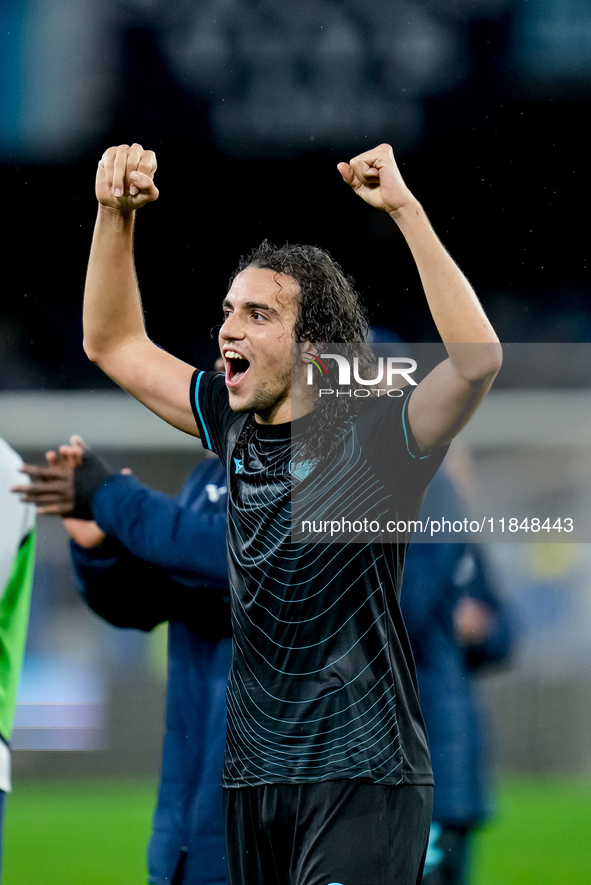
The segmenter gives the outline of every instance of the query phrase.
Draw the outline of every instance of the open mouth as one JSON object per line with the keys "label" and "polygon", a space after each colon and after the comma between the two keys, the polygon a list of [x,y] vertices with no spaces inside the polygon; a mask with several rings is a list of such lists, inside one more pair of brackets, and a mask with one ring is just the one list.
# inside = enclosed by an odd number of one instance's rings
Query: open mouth
{"label": "open mouth", "polygon": [[248,360],[236,352],[230,350],[225,352],[226,374],[226,382],[233,386],[239,383],[249,369],[250,364]]}

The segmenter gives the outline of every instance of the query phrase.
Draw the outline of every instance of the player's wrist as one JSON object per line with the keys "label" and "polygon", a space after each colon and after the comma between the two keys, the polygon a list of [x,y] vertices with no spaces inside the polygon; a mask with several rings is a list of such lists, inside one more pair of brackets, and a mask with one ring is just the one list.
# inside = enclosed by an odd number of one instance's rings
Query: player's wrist
{"label": "player's wrist", "polygon": [[99,201],[98,208],[98,220],[103,223],[118,228],[125,229],[133,226],[136,210],[119,206],[112,206]]}
{"label": "player's wrist", "polygon": [[387,210],[391,218],[401,227],[406,224],[415,223],[422,220],[426,221],[426,215],[422,206],[418,200],[410,193],[409,198],[405,202],[398,206]]}

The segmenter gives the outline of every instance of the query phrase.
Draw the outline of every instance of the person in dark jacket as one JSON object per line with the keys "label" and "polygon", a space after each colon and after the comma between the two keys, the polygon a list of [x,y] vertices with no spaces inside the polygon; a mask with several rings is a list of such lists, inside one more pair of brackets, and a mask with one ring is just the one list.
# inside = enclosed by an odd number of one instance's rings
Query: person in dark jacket
{"label": "person in dark jacket", "polygon": [[114,477],[96,505],[95,516],[101,526],[80,520],[64,520],[74,539],[71,543],[72,558],[82,598],[98,615],[118,627],[150,630],[162,621],[169,621],[166,723],[160,784],[148,852],[149,883],[156,885],[224,885],[226,876],[222,805],[221,776],[225,739],[225,691],[231,656],[229,601],[225,552],[226,503],[225,470],[217,458],[206,458],[192,471],[179,496],[174,499],[147,488],[132,476]]}
{"label": "person in dark jacket", "polygon": [[[481,547],[458,536],[448,538],[442,543],[411,543],[407,557],[401,600],[402,611],[414,654],[422,709],[429,739],[435,784],[433,815],[422,885],[463,885],[467,882],[470,841],[475,828],[487,818],[490,812],[489,766],[485,743],[486,730],[483,724],[475,691],[473,675],[488,665],[502,664],[509,657],[513,642],[512,620],[508,609],[496,590]],[[463,507],[450,479],[441,470],[432,481],[421,515],[440,519],[443,515],[452,522],[464,517]]]}

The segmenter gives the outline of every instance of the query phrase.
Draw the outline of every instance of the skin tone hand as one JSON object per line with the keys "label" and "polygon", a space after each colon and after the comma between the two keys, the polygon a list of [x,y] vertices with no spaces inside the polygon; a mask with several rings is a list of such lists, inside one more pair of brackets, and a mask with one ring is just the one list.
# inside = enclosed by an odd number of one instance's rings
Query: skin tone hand
{"label": "skin tone hand", "polygon": [[72,518],[64,518],[63,523],[64,527],[70,536],[79,546],[90,549],[98,547],[104,542],[106,535],[94,521],[90,521]]}
{"label": "skin tone hand", "polygon": [[73,510],[75,501],[74,482],[74,469],[81,461],[83,449],[71,446],[63,446],[58,453],[52,450],[46,453],[47,466],[42,466],[25,464],[21,471],[31,478],[31,484],[13,487],[12,491],[20,495],[21,502],[36,504],[38,514],[54,514],[66,516]]}
{"label": "skin tone hand", "polygon": [[371,206],[389,213],[392,217],[405,208],[417,203],[416,199],[406,185],[396,163],[391,145],[383,144],[354,158],[349,163],[341,162],[337,167],[345,182],[351,186],[355,193]]}
{"label": "skin tone hand", "polygon": [[[38,514],[48,514],[66,517],[73,511],[75,503],[74,469],[81,464],[83,454],[87,447],[79,436],[71,436],[69,445],[62,445],[58,452],[51,450],[46,453],[47,466],[31,465],[25,464],[21,471],[31,478],[30,484],[12,487],[11,491],[20,495],[20,499],[25,503],[32,503],[36,505]],[[132,470],[124,469],[120,473],[129,474]]]}
{"label": "skin tone hand", "polygon": [[468,646],[482,643],[488,638],[492,631],[493,625],[493,614],[487,605],[480,601],[469,597],[463,597],[456,606],[453,613],[454,629],[458,643],[463,646]]}
{"label": "skin tone hand", "polygon": [[[63,522],[64,527],[72,539],[80,546],[88,549],[98,547],[104,542],[106,535],[95,521],[64,517]],[[86,447],[81,438],[75,435],[71,437],[69,445],[60,446],[59,454],[54,451],[46,452],[46,459],[49,466],[56,467],[61,463],[62,466],[69,466],[73,469],[81,463],[83,453]]]}
{"label": "skin tone hand", "polygon": [[109,148],[103,155],[98,165],[96,180],[96,196],[102,207],[124,214],[128,214],[157,199],[159,192],[153,181],[157,166],[156,157],[153,151],[144,150],[141,145],[135,143],[130,146],[124,145]]}
{"label": "skin tone hand", "polygon": [[[56,514],[62,516],[64,527],[76,543],[83,547],[92,548],[99,546],[107,536],[94,521],[68,517],[74,506],[75,495],[74,486],[74,469],[81,464],[83,454],[87,447],[79,436],[75,435],[70,438],[70,445],[61,445],[58,452],[51,450],[46,453],[47,467],[32,465],[24,465],[23,472],[31,476],[32,482],[27,485],[14,487],[12,491],[21,495],[21,500],[35,504],[39,514]],[[132,470],[125,468],[120,473],[129,475]]]}

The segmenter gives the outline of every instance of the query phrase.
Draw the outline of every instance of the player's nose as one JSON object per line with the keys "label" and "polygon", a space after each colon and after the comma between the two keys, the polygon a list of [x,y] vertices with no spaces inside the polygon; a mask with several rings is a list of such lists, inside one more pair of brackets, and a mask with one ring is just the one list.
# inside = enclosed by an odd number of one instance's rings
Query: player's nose
{"label": "player's nose", "polygon": [[244,334],[242,322],[236,311],[234,311],[227,315],[220,329],[219,335],[221,340],[233,340],[242,338]]}

